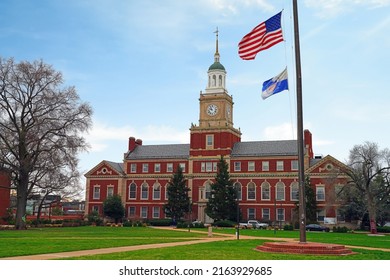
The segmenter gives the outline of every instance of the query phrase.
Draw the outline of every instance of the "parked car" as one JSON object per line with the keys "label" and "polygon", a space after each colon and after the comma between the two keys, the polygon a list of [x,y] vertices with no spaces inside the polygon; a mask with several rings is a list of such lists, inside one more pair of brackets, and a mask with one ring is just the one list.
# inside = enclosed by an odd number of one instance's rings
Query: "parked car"
{"label": "parked car", "polygon": [[306,231],[314,231],[329,232],[330,230],[329,228],[318,224],[310,224],[306,225]]}
{"label": "parked car", "polygon": [[256,229],[266,229],[269,225],[266,223],[259,222],[256,220],[250,220],[249,219],[248,224],[252,224],[252,227]]}

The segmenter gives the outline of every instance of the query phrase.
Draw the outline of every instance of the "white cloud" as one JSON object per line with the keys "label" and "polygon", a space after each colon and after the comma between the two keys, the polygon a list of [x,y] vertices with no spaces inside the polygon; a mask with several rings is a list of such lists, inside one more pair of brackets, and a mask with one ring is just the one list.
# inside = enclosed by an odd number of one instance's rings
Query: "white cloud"
{"label": "white cloud", "polygon": [[285,123],[278,125],[274,126],[270,126],[266,127],[263,131],[263,135],[265,139],[266,140],[287,140],[296,139],[296,133],[292,124],[290,123]]}
{"label": "white cloud", "polygon": [[144,144],[145,143],[149,144],[166,142],[173,143],[189,143],[189,131],[179,131],[171,125],[163,125],[159,126],[155,125],[149,125],[141,128],[137,128],[129,126],[113,126],[95,120],[92,130],[85,136],[88,143],[90,144],[91,148],[90,152],[101,152],[106,150],[115,148],[117,141],[126,142],[128,138],[132,136],[138,139],[142,139]]}
{"label": "white cloud", "polygon": [[346,13],[346,12],[354,10],[356,8],[364,8],[373,9],[388,6],[390,5],[390,0],[305,0],[305,5],[310,8],[313,8],[319,11],[317,14],[319,17],[326,18],[334,17],[340,14]]}

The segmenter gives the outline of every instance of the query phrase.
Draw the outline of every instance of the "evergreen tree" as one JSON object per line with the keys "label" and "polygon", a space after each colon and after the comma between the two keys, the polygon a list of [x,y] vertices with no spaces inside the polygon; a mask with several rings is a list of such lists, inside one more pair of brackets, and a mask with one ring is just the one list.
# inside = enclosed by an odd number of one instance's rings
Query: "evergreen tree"
{"label": "evergreen tree", "polygon": [[123,218],[125,213],[125,209],[122,203],[121,197],[118,195],[113,195],[104,200],[103,205],[103,211],[105,215],[115,220],[115,223],[118,223],[119,220]]}
{"label": "evergreen tree", "polygon": [[186,185],[187,181],[184,177],[182,169],[179,164],[176,171],[173,175],[168,185],[167,191],[168,197],[168,201],[164,206],[164,210],[167,216],[172,218],[176,222],[183,218],[185,214],[189,212],[191,205],[188,193],[190,190]]}
{"label": "evergreen tree", "polygon": [[[314,190],[310,185],[310,177],[306,175],[305,180],[305,191],[306,221],[307,224],[316,222],[317,218],[317,208],[316,195]],[[297,214],[299,211],[299,202],[296,202],[296,208],[295,210]]]}
{"label": "evergreen tree", "polygon": [[237,193],[233,185],[233,183],[230,179],[230,175],[228,169],[228,165],[222,155],[217,167],[217,174],[215,179],[215,183],[211,184],[211,190],[210,195],[205,211],[207,215],[216,221],[225,220],[235,221],[236,217],[237,209]]}

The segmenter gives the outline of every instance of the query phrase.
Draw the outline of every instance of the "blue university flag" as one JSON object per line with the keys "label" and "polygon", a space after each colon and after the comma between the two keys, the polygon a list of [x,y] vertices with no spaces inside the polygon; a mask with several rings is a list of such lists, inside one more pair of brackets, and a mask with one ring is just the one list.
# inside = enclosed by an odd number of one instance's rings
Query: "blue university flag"
{"label": "blue university flag", "polygon": [[288,90],[288,80],[287,67],[283,72],[273,78],[272,78],[268,80],[263,83],[262,91],[261,95],[263,99],[265,99],[275,94],[284,90]]}

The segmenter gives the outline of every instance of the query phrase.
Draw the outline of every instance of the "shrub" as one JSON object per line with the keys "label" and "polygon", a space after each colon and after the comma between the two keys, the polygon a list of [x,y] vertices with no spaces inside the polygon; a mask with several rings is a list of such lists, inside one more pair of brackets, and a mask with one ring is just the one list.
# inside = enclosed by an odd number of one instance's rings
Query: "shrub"
{"label": "shrub", "polygon": [[87,218],[89,223],[91,224],[95,224],[95,225],[99,226],[103,225],[103,219],[99,217],[99,216],[98,212],[94,211],[90,212],[92,213],[89,213]]}
{"label": "shrub", "polygon": [[385,226],[383,227],[377,227],[377,232],[386,233],[390,233],[390,227]]}
{"label": "shrub", "polygon": [[287,224],[285,225],[284,225],[283,229],[286,231],[293,231],[294,229],[293,225]]}
{"label": "shrub", "polygon": [[170,226],[172,224],[172,220],[170,219],[153,219],[148,221],[148,224],[152,226]]}
{"label": "shrub", "polygon": [[342,233],[346,233],[350,231],[350,229],[344,226],[342,227],[339,226],[337,227],[334,226],[333,228],[333,232]]}
{"label": "shrub", "polygon": [[220,221],[215,222],[214,221],[213,226],[220,227],[235,227],[236,225],[236,223],[229,220],[222,220]]}

